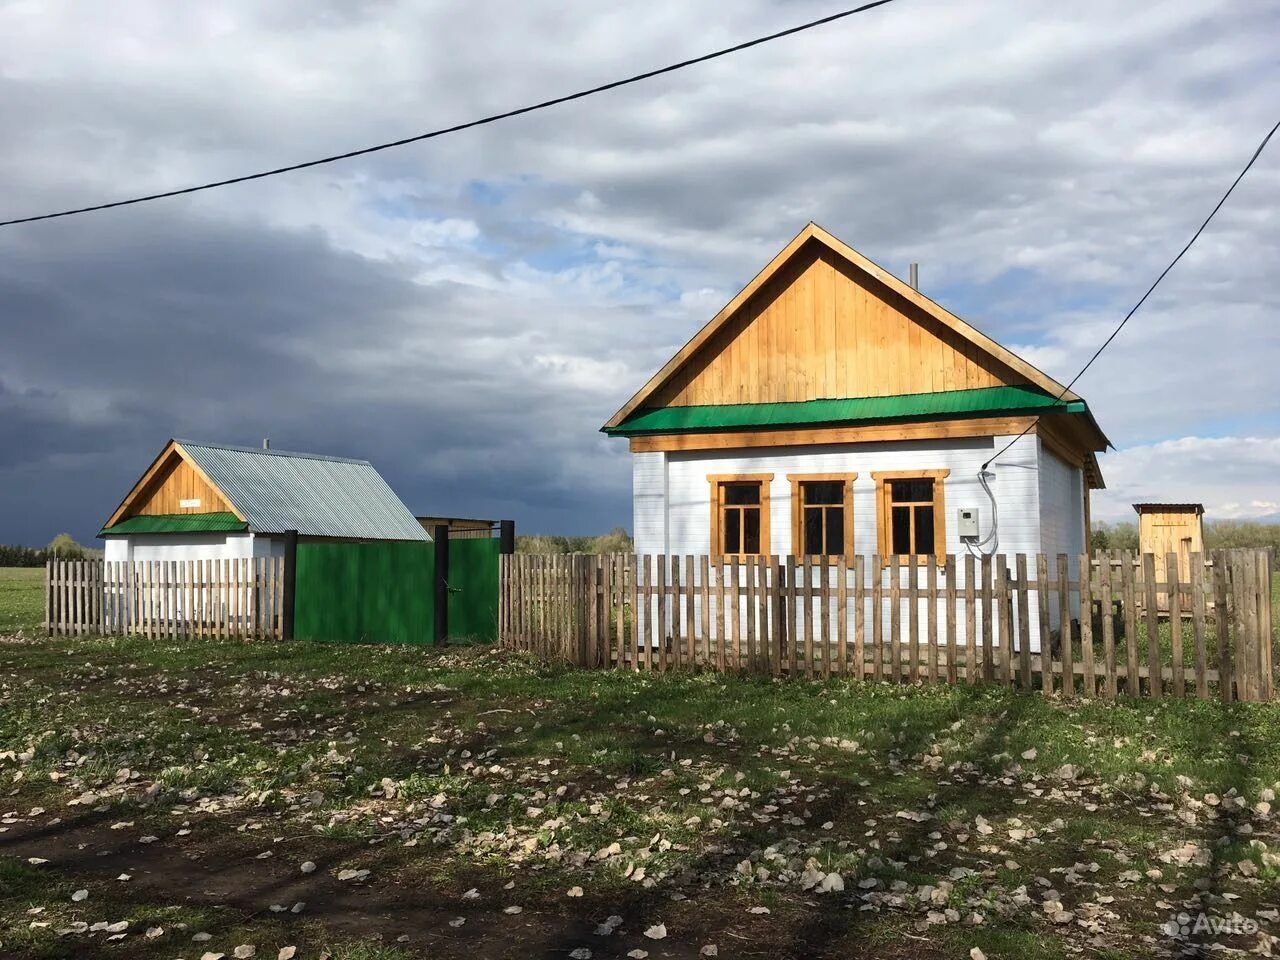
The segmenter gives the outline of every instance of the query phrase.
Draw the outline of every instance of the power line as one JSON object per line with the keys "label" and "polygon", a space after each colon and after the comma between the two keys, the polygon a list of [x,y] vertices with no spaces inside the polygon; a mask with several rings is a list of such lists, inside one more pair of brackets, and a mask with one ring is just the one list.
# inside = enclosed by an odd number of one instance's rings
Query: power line
{"label": "power line", "polygon": [[873,1],[789,28],[682,61],[593,87],[467,122],[396,140],[254,173],[126,199],[38,215],[0,221],[1,227],[52,219],[110,209],[199,192],[279,175],[404,146],[531,113],[612,90],[713,60],[776,40],[826,25],[887,4],[894,0]]}
{"label": "power line", "polygon": [[[1167,266],[1161,272],[1152,284],[1080,370],[1063,389],[1053,403],[1058,404],[1109,345],[1113,342],[1129,321],[1150,296],[1165,277],[1190,249],[1210,223],[1264,150],[1274,134],[1280,129],[1280,121],[1276,122],[1263,139],[1246,164],[1190,239]],[[1040,422],[1040,415],[982,466],[983,471]]]}

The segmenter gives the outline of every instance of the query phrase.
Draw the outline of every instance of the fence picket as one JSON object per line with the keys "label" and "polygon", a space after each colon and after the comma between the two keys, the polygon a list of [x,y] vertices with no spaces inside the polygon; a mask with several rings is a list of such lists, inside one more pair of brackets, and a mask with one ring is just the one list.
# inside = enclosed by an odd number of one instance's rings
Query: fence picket
{"label": "fence picket", "polygon": [[884,679],[883,646],[883,569],[880,554],[873,554],[871,561],[871,589],[872,637],[871,652],[873,657],[874,679],[879,680]]}
{"label": "fence picket", "polygon": [[802,565],[800,574],[802,578],[805,663],[805,675],[812,679],[815,673],[813,622],[814,617],[813,604],[812,573],[811,556],[805,555],[801,561]]}
{"label": "fence picket", "polygon": [[1145,620],[1147,629],[1148,667],[1148,684],[1151,697],[1158,697],[1162,695],[1163,682],[1159,640],[1158,619],[1157,584],[1155,570],[1155,558],[1153,554],[1143,554],[1143,564]]}
{"label": "fence picket", "polygon": [[1218,550],[1212,552],[1212,581],[1214,601],[1214,614],[1219,662],[1219,694],[1222,701],[1230,702],[1236,698],[1234,687],[1232,644],[1228,598],[1229,591],[1227,580],[1228,575],[1224,551]]}
{"label": "fence picket", "polygon": [[817,569],[820,579],[819,598],[820,608],[820,617],[819,624],[821,644],[821,673],[823,677],[830,677],[831,673],[832,647],[831,641],[830,574],[832,568],[825,557],[819,557],[817,564]]}
{"label": "fence picket", "polygon": [[1182,588],[1177,553],[1169,552],[1166,557],[1166,593],[1169,615],[1172,668],[1171,682],[1173,696],[1182,697],[1186,696],[1185,677],[1183,657],[1182,609]]}
{"label": "fence picket", "polygon": [[717,558],[716,573],[717,586],[716,590],[717,610],[717,646],[716,655],[717,667],[723,673],[728,668],[729,620],[727,601],[727,590],[724,558]]}
{"label": "fence picket", "polygon": [[930,554],[927,560],[926,579],[927,604],[926,611],[926,629],[925,634],[927,658],[927,679],[931,684],[939,681],[939,649],[937,605],[938,601],[937,564],[935,555]]}
{"label": "fence picket", "polygon": [[1027,555],[1019,552],[1015,557],[1016,569],[1017,619],[1018,627],[1018,657],[1019,661],[1018,682],[1020,688],[1025,691],[1032,690],[1032,678],[1030,640],[1030,623]]}
{"label": "fence picket", "polygon": [[1092,698],[1097,696],[1096,675],[1093,642],[1093,594],[1092,559],[1088,554],[1081,554],[1078,558],[1080,584],[1079,589],[1080,635],[1081,652],[1083,668],[1083,695]]}
{"label": "fence picket", "polygon": [[1057,559],[1058,580],[1057,584],[1059,611],[1059,629],[1062,670],[1062,694],[1065,699],[1073,698],[1075,694],[1074,657],[1071,623],[1071,609],[1069,585],[1069,563],[1066,554],[1058,554]]}
{"label": "fence picket", "polygon": [[920,603],[919,590],[919,564],[913,556],[907,563],[908,585],[908,652],[909,662],[907,682],[913,684],[919,683],[921,663],[919,612]]}
{"label": "fence picket", "polygon": [[1122,556],[1122,580],[1124,617],[1126,648],[1126,693],[1130,696],[1137,697],[1141,695],[1142,687],[1139,672],[1139,661],[1137,627],[1137,591],[1135,574],[1138,562],[1130,551],[1123,551]]}
{"label": "fence picket", "polygon": [[729,599],[731,627],[731,670],[740,671],[743,667],[741,652],[741,608],[740,604],[741,588],[739,557],[734,556],[729,564],[731,582]]}
{"label": "fence picket", "polygon": [[1209,697],[1205,623],[1206,603],[1204,569],[1206,557],[1200,552],[1190,553],[1190,587],[1192,610],[1193,648],[1196,696],[1202,698]]}
{"label": "fence picket", "polygon": [[982,650],[981,655],[983,680],[989,682],[994,679],[993,646],[993,606],[994,602],[993,581],[993,561],[991,556],[985,554],[981,559],[981,638]]}
{"label": "fence picket", "polygon": [[947,652],[946,677],[949,684],[958,684],[958,670],[957,661],[958,653],[957,630],[957,594],[955,556],[947,556],[944,575],[946,582],[946,618]]}
{"label": "fence picket", "polygon": [[1038,643],[1040,663],[1041,692],[1047,695],[1054,693],[1054,678],[1049,609],[1049,585],[1047,556],[1038,553],[1036,560],[1037,564],[1036,597],[1039,630]]}
{"label": "fence picket", "polygon": [[1105,680],[1103,687],[1103,695],[1110,700],[1117,696],[1117,664],[1114,631],[1114,608],[1112,592],[1113,574],[1110,552],[1108,550],[1098,564],[1100,572],[1098,581],[1103,639],[1103,651]]}
{"label": "fence picket", "polygon": [[867,651],[865,623],[865,564],[863,555],[855,555],[853,571],[854,581],[854,637],[856,660],[855,674],[859,677],[868,676],[868,665],[866,661]]}
{"label": "fence picket", "polygon": [[770,575],[772,568],[772,556],[763,556],[758,558],[757,569],[758,578],[756,596],[758,618],[757,627],[757,641],[756,646],[759,657],[759,662],[756,668],[757,672],[768,673],[772,672],[771,639],[771,621],[769,613]]}
{"label": "fence picket", "polygon": [[902,650],[900,557],[895,554],[890,559],[890,614],[891,678],[892,683],[900,683],[903,675]]}
{"label": "fence picket", "polygon": [[837,560],[836,567],[837,586],[836,597],[837,671],[842,675],[848,675],[848,591],[847,576],[848,570],[846,557],[842,554]]}
{"label": "fence picket", "polygon": [[1272,553],[1259,551],[1254,554],[1255,567],[1254,594],[1259,621],[1258,626],[1260,680],[1261,684],[1259,695],[1261,699],[1270,700],[1274,693],[1273,652],[1273,624],[1271,595],[1272,573]]}
{"label": "fence picket", "polygon": [[998,658],[998,675],[1001,682],[1007,686],[1011,681],[1012,655],[1012,632],[1011,599],[1007,558],[1001,555],[996,558],[998,562],[996,585],[997,589],[998,622],[999,632],[996,654]]}
{"label": "fence picket", "polygon": [[701,602],[700,617],[702,648],[701,662],[703,666],[711,666],[711,648],[710,579],[710,569],[709,557],[705,554],[700,557],[699,563],[700,569],[700,598]]}
{"label": "fence picket", "polygon": [[966,646],[965,679],[968,684],[976,684],[977,644],[976,587],[976,570],[975,557],[971,554],[966,554],[964,567],[965,571],[965,592]]}
{"label": "fence picket", "polygon": [[786,565],[786,592],[785,615],[786,625],[784,637],[789,673],[794,677],[798,671],[799,641],[797,629],[798,602],[797,577],[797,561],[795,555],[788,555]]}
{"label": "fence picket", "polygon": [[784,596],[785,584],[782,557],[773,554],[770,558],[770,587],[768,599],[770,615],[770,639],[768,646],[771,673],[775,676],[781,676],[784,668],[784,640],[785,636],[783,619],[785,609]]}

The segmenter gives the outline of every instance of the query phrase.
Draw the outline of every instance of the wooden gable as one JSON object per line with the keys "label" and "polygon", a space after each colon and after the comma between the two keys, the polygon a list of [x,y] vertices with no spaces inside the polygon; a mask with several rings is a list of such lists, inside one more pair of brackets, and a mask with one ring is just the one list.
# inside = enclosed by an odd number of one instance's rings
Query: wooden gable
{"label": "wooden gable", "polygon": [[160,516],[227,512],[234,514],[242,522],[245,518],[183,450],[176,441],[170,441],[104,525],[108,527],[132,516]]}
{"label": "wooden gable", "polygon": [[[817,226],[811,223],[605,425],[615,427],[637,410],[676,406],[780,402],[918,394],[1008,385],[1033,385],[1058,396],[1064,387]],[[1065,401],[1080,399],[1068,390]]]}

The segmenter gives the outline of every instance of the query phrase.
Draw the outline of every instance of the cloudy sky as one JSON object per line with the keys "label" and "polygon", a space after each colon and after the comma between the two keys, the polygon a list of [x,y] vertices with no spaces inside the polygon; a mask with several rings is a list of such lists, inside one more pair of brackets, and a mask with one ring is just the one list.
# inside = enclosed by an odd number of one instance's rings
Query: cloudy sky
{"label": "cloudy sky", "polygon": [[[628,454],[596,431],[613,410],[811,218],[899,275],[916,259],[927,293],[1065,382],[1196,227],[1276,118],[1280,8],[1251,0],[1074,0],[903,1],[705,66],[510,122],[320,169],[128,209],[0,229],[0,542],[43,543],[63,529],[87,540],[170,435],[368,457],[418,512],[514,517],[525,532],[591,533],[630,523]],[[839,9],[826,0],[568,3],[285,0],[207,4],[0,1],[0,220],[220,178],[440,127],[680,59]],[[1118,449],[1102,460],[1110,489],[1094,501],[1097,518],[1125,518],[1134,499],[1198,499],[1218,518],[1280,515],[1280,215],[1280,144],[1273,144],[1198,245],[1078,387]]]}

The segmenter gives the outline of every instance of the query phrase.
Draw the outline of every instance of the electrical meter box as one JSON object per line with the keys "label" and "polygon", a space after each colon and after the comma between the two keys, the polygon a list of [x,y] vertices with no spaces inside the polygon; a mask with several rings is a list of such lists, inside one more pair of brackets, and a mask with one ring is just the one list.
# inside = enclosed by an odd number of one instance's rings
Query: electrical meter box
{"label": "electrical meter box", "polygon": [[963,539],[977,539],[979,535],[979,517],[977,508],[959,508],[957,522],[958,536]]}

